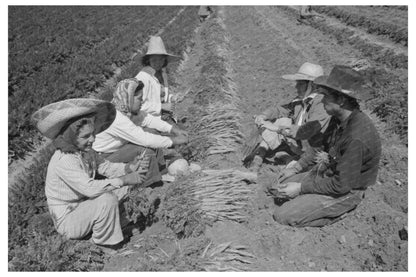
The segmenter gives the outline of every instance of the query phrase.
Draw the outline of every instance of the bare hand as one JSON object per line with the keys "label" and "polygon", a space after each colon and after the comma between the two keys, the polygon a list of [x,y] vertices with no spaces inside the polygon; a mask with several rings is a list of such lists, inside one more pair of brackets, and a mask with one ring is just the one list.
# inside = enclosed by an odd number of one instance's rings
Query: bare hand
{"label": "bare hand", "polygon": [[266,116],[261,114],[262,115],[256,115],[254,116],[255,122],[255,124],[259,126],[266,120]]}
{"label": "bare hand", "polygon": [[161,106],[162,110],[168,111],[171,112],[172,110],[172,103],[162,103]]}
{"label": "bare hand", "polygon": [[179,127],[173,126],[172,125],[171,133],[177,136],[183,136],[188,137],[189,135],[187,131],[177,128]]}
{"label": "bare hand", "polygon": [[180,136],[171,137],[171,139],[173,143],[172,145],[177,145],[184,144],[189,142],[189,140],[187,136],[179,135]]}
{"label": "bare hand", "polygon": [[283,198],[287,198],[291,199],[296,197],[300,194],[301,188],[301,183],[297,182],[287,182],[289,183],[285,183],[278,186],[277,190],[278,194],[277,192],[278,197]]}
{"label": "bare hand", "polygon": [[282,182],[288,178],[298,173],[297,169],[293,168],[295,167],[290,167],[282,170],[278,176],[278,182]]}
{"label": "bare hand", "polygon": [[134,172],[130,173],[119,178],[123,181],[123,185],[127,186],[134,185],[142,183],[143,179],[140,173],[138,172]]}

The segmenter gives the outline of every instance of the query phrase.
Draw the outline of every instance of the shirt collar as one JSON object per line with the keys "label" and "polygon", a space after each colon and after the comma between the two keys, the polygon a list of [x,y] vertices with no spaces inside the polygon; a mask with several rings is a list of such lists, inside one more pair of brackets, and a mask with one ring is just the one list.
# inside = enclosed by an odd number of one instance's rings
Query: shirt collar
{"label": "shirt collar", "polygon": [[307,103],[313,99],[317,96],[317,93],[312,93],[310,94],[306,97],[302,99],[298,97],[297,97],[291,101],[293,102],[291,103],[299,102],[303,102]]}
{"label": "shirt collar", "polygon": [[349,117],[344,121],[340,123],[340,128],[345,129],[346,127],[349,123],[360,111],[361,110],[356,109],[354,110],[353,110]]}

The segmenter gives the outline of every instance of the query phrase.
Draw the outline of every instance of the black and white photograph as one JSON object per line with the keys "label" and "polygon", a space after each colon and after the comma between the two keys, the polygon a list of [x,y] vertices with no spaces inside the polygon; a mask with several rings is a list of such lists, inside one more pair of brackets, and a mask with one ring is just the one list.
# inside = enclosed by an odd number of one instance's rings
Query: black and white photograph
{"label": "black and white photograph", "polygon": [[3,5],[3,38],[9,38],[2,54],[7,55],[8,106],[2,109],[8,116],[8,163],[7,216],[7,272],[249,272],[253,273],[370,272],[409,273],[410,245],[409,188],[409,133],[408,32],[411,6],[409,1],[320,2],[260,1],[138,2],[32,3],[10,1]]}

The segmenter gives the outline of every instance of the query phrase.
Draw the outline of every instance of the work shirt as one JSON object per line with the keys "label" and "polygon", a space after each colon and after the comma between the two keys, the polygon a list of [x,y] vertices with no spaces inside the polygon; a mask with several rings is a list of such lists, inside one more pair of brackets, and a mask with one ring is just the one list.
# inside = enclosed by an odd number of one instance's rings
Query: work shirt
{"label": "work shirt", "polygon": [[[362,190],[375,183],[378,171],[378,166],[381,155],[381,141],[378,133],[371,119],[360,110],[354,110],[348,118],[342,124],[337,118],[333,117],[325,133],[323,134],[322,139],[318,144],[322,144],[325,150],[329,155],[330,162],[323,174],[314,174],[314,170],[301,182],[301,193],[312,193],[328,195],[342,195],[347,193],[353,189]],[[312,163],[314,156],[312,152],[306,152],[298,162],[303,167]],[[311,146],[315,143],[311,141]]]}
{"label": "work shirt", "polygon": [[313,93],[303,99],[298,97],[297,97],[289,103],[285,105],[268,108],[263,114],[269,119],[273,119],[283,117],[290,117],[293,123],[289,131],[284,134],[297,140],[306,140],[319,133],[323,133],[328,126],[331,117],[326,112],[322,103],[323,95],[320,94]]}
{"label": "work shirt", "polygon": [[[120,187],[123,183],[121,179],[115,178],[99,180],[95,180],[95,169],[90,168],[83,160],[80,153],[69,154],[56,150],[49,163],[47,173],[45,184],[45,192],[49,210],[57,227],[62,221],[66,214],[76,208],[79,203],[87,199],[96,197],[106,192]],[[112,172],[113,176],[121,176],[126,175],[125,164],[119,163],[112,163],[106,161],[100,167]]]}
{"label": "work shirt", "polygon": [[[135,125],[127,116],[116,110],[116,116],[114,121],[109,128],[98,134],[97,133],[95,141],[93,144],[93,149],[98,152],[107,153],[113,153],[120,149],[124,145],[129,142],[134,144],[152,148],[167,148],[172,146],[172,140],[168,137],[154,134],[144,131],[142,127]],[[170,132],[172,127],[171,125],[163,121],[159,118],[156,118],[150,115],[145,117],[141,126],[152,128],[164,132]]]}
{"label": "work shirt", "polygon": [[145,66],[135,77],[136,79],[143,82],[144,85],[141,111],[143,111],[154,116],[160,117],[161,113],[161,94],[162,86],[158,79],[155,75],[156,71],[150,66]]}

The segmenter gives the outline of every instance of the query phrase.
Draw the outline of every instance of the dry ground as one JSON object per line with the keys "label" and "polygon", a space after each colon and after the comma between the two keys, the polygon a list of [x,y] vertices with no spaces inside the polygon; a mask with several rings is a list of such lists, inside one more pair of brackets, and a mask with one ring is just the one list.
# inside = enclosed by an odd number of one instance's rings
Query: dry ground
{"label": "dry ground", "polygon": [[[248,223],[218,222],[207,229],[206,236],[216,244],[231,241],[246,245],[256,257],[256,261],[249,265],[250,270],[265,271],[408,271],[408,243],[400,231],[407,226],[407,149],[393,137],[388,138],[383,133],[384,157],[377,184],[369,188],[362,203],[342,220],[332,225],[321,228],[293,228],[275,223],[271,216],[274,202],[263,194],[261,186],[270,180],[270,165],[266,165],[261,171],[257,187],[258,194],[254,196],[248,212],[251,218]],[[233,80],[237,85],[241,100],[240,107],[244,115],[242,122],[243,131],[247,136],[253,128],[252,116],[258,113],[272,104],[287,101],[295,94],[294,83],[281,79],[281,75],[296,72],[299,66],[306,61],[321,64],[327,74],[334,64],[347,64],[354,60],[361,58],[361,52],[347,45],[338,45],[335,39],[327,36],[309,26],[298,25],[294,17],[276,7],[235,7],[225,7],[222,15],[229,38],[230,62]],[[172,232],[159,221],[141,232],[135,231],[122,253],[109,259],[104,269],[108,271],[126,271],[141,270],[145,268],[139,263],[147,253],[146,248],[160,248],[168,256],[183,243],[173,237]],[[194,72],[199,72],[201,65],[197,63],[202,47],[197,32],[194,46],[184,67],[179,76],[175,76],[179,84],[184,88],[192,84]],[[212,158],[215,162],[214,167],[228,168],[241,165],[235,154]],[[208,161],[200,161],[203,166]]]}

